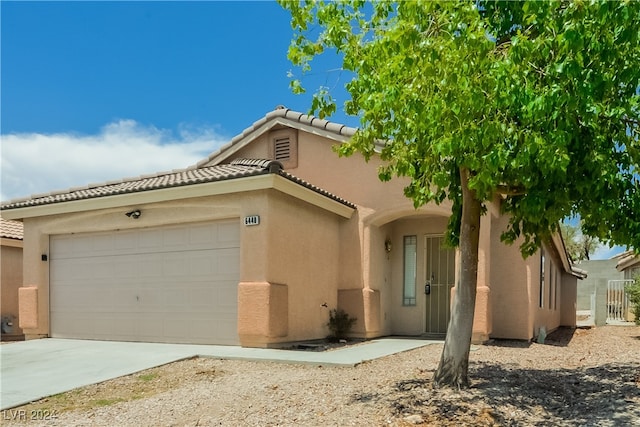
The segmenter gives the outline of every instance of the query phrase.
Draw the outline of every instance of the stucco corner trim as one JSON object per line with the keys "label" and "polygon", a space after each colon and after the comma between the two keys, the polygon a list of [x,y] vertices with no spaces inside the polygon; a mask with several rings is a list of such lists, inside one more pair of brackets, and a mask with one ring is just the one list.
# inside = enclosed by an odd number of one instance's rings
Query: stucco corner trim
{"label": "stucco corner trim", "polygon": [[18,289],[19,311],[19,327],[22,329],[34,329],[38,328],[38,288],[34,286],[22,287]]}
{"label": "stucco corner trim", "polygon": [[254,282],[240,282],[238,286],[238,329],[241,345],[252,347],[261,347],[277,341],[288,335],[288,285],[259,281]]}

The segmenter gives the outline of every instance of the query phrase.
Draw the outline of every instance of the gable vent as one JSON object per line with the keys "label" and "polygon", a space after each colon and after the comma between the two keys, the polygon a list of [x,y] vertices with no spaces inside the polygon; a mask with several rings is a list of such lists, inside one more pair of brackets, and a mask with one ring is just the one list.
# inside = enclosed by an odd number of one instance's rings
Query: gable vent
{"label": "gable vent", "polygon": [[291,159],[291,146],[289,136],[285,137],[277,138],[274,141],[274,160],[279,161],[285,161]]}
{"label": "gable vent", "polygon": [[270,132],[269,139],[269,158],[278,162],[281,163],[284,169],[289,169],[296,168],[298,163],[298,140],[297,131],[289,128],[279,129]]}

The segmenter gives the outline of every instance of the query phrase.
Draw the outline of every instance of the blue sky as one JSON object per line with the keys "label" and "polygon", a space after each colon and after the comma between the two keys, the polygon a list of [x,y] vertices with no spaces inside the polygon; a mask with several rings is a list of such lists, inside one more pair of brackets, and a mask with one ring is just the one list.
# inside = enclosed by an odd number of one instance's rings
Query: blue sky
{"label": "blue sky", "polygon": [[[323,84],[344,93],[345,75],[334,71],[340,64],[327,59],[302,81],[309,87],[309,95],[293,95],[289,88],[288,71],[296,71],[285,57],[292,34],[289,14],[275,2],[14,2],[1,1],[0,5],[1,21],[1,72],[2,200],[113,179],[184,167],[194,163],[227,141],[280,104],[305,113],[309,108],[312,90]],[[358,120],[338,113],[331,120],[356,126]]]}
{"label": "blue sky", "polygon": [[[287,60],[286,54],[292,34],[289,14],[273,1],[143,2],[22,2],[0,1],[0,67],[1,201],[88,184],[184,167],[194,164],[280,104],[305,113],[310,105],[311,93],[321,85],[329,87],[340,103],[345,99],[344,85],[349,77],[339,71],[339,60],[330,57],[314,62],[313,72],[302,79],[310,94],[293,95],[289,88],[289,71],[299,74]],[[344,115],[340,110],[330,119],[356,127],[359,120]],[[621,249],[602,248],[595,257],[607,257]]]}

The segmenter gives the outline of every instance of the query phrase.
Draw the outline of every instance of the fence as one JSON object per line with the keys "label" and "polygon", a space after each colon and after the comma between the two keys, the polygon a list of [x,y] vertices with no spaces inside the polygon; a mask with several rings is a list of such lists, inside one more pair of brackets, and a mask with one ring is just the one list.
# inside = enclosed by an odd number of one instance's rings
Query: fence
{"label": "fence", "polygon": [[609,280],[607,284],[607,322],[624,322],[630,320],[630,303],[629,298],[625,291],[625,286],[634,282],[634,280]]}

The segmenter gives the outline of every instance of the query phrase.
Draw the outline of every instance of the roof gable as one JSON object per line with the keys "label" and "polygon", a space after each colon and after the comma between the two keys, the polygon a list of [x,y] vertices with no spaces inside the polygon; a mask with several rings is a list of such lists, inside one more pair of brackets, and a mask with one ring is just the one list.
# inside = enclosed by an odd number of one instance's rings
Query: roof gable
{"label": "roof gable", "polygon": [[284,107],[280,106],[268,113],[261,119],[255,122],[240,134],[236,136],[229,142],[210,154],[207,158],[199,162],[190,168],[199,168],[211,166],[219,164],[230,158],[236,153],[262,135],[275,128],[282,127],[287,127],[300,130],[325,137],[340,142],[344,142],[348,140],[356,133],[357,129],[341,124],[332,122],[309,115],[291,110]]}

